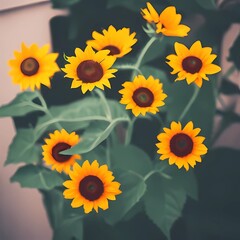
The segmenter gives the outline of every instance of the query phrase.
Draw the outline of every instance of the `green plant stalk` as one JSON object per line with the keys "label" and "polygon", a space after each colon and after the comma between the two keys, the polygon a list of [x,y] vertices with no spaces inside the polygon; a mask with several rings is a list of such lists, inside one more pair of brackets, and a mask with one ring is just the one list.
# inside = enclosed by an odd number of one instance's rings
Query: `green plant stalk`
{"label": "green plant stalk", "polygon": [[171,178],[172,180],[172,177],[160,170],[153,170],[151,171],[147,174],[145,175],[143,179],[145,180],[143,181],[147,181],[149,177],[151,177],[153,174],[158,173],[159,174],[166,179],[170,180]]}
{"label": "green plant stalk", "polygon": [[188,112],[192,106],[198,95],[200,91],[200,89],[201,88],[197,87],[197,85],[194,85],[194,92],[191,99],[190,100],[183,111],[179,118],[179,121],[181,121],[185,116]]}
{"label": "green plant stalk", "polygon": [[[153,37],[149,39],[149,40],[144,47],[140,53],[140,54],[136,63],[134,66],[136,69],[140,69],[139,68],[141,65],[143,59],[145,55],[150,47],[157,39],[156,37]],[[132,72],[131,79],[132,81],[135,74],[136,71],[135,70]]]}
{"label": "green plant stalk", "polygon": [[109,137],[106,139],[106,160],[108,168],[111,169],[111,153],[110,155],[111,143]]}
{"label": "green plant stalk", "polygon": [[[131,67],[133,70],[132,74],[130,79],[133,80],[136,70],[137,68],[138,70],[141,65],[142,61],[145,55],[150,47],[155,41],[157,38],[155,37],[151,37],[144,47],[140,53],[137,61],[134,66],[131,66]],[[136,117],[134,117],[131,122],[130,121],[126,134],[125,146],[126,145],[130,144],[132,136],[133,131],[134,123],[136,119]]]}
{"label": "green plant stalk", "polygon": [[[49,110],[48,109],[47,105],[44,99],[39,91],[37,91],[38,95],[38,97],[43,108],[43,110],[45,113],[47,115],[51,118],[53,119],[53,117]],[[60,130],[63,128],[60,123],[56,122],[55,123],[55,124],[59,131]]]}
{"label": "green plant stalk", "polygon": [[128,128],[126,132],[126,134],[125,145],[129,145],[130,144],[133,132],[133,130],[134,124],[137,119],[137,117],[133,117],[129,123]]}
{"label": "green plant stalk", "polygon": [[129,64],[125,64],[123,65],[118,65],[114,66],[115,68],[123,70],[135,70],[140,74],[142,74],[141,70],[138,68],[136,68],[136,66]]}
{"label": "green plant stalk", "polygon": [[104,108],[106,115],[107,119],[112,120],[112,116],[110,108],[107,102],[106,96],[104,94],[101,90],[97,89],[95,91],[102,101],[104,106]]}

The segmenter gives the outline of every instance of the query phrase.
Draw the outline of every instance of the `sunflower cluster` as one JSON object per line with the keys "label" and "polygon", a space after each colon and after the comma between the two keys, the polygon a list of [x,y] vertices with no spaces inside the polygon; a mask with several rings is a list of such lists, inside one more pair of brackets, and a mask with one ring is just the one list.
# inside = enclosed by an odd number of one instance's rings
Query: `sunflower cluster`
{"label": "sunflower cluster", "polygon": [[[62,154],[62,151],[70,149],[83,140],[74,132],[68,133],[64,128],[49,134],[49,138],[44,139],[45,143],[42,147],[44,163],[60,173],[64,172],[71,178],[62,184],[67,188],[63,194],[66,199],[72,199],[71,207],[75,208],[83,206],[85,213],[90,213],[94,209],[97,213],[99,208],[106,210],[108,206],[108,200],[115,200],[117,195],[121,194],[120,183],[114,180],[113,173],[109,170],[107,164],[100,166],[96,159],[91,163],[86,159],[80,167],[78,160],[83,159],[79,154],[67,155]],[[96,88],[111,88],[110,80],[118,70],[114,65],[116,60],[123,57],[131,51],[133,46],[137,41],[135,32],[131,33],[130,28],[117,29],[111,25],[100,33],[95,31],[91,34],[93,39],[87,41],[85,50],[76,47],[74,56],[65,57],[67,64],[61,69],[67,78],[72,79],[71,88],[80,88],[83,94]],[[157,152],[161,155],[160,160],[168,159],[170,165],[176,164],[178,168],[189,170],[189,166],[194,167],[196,163],[202,161],[201,156],[207,153],[207,148],[203,143],[205,137],[199,136],[200,128],[194,128],[192,120],[183,127],[181,122],[172,121],[169,128],[163,128],[163,132],[158,135]],[[41,84],[51,88],[50,79],[56,72],[60,70],[56,62],[58,53],[48,53],[49,45],[39,48],[35,43],[29,47],[22,43],[22,52],[14,52],[15,59],[8,62],[11,67],[10,74],[15,84],[20,84],[22,91],[28,88],[32,90],[39,89]],[[212,53],[212,47],[202,47],[201,41],[196,41],[189,49],[183,44],[176,42],[174,46],[176,54],[172,54],[166,57],[166,63],[173,69],[171,74],[177,74],[176,81],[186,80],[189,85],[193,83],[200,88],[205,80],[210,80],[206,75],[218,73],[222,69],[213,62],[217,56]],[[164,91],[163,83],[152,75],[146,76],[140,74],[123,83],[123,88],[118,91],[121,95],[120,103],[126,105],[126,109],[130,109],[135,117],[149,113],[156,114],[163,105],[167,95]],[[158,35],[185,37],[190,30],[188,26],[181,24],[182,15],[176,12],[175,6],[169,6],[159,14],[151,4],[147,2],[147,7],[141,10],[143,18],[152,25]]]}

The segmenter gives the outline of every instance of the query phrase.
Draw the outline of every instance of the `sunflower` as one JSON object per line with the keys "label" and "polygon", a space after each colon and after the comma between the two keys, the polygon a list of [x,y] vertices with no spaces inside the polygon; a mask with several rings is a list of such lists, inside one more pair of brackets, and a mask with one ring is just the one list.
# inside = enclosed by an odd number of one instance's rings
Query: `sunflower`
{"label": "sunflower", "polygon": [[81,168],[77,162],[73,166],[73,170],[69,174],[71,180],[66,180],[63,184],[67,189],[63,192],[64,198],[69,199],[73,199],[71,205],[73,208],[77,208],[83,206],[85,213],[91,212],[93,207],[97,213],[99,207],[104,210],[108,209],[108,200],[116,200],[115,196],[121,193],[120,187],[120,183],[113,181],[114,177],[111,171],[109,171],[107,165],[103,165],[99,167],[99,163],[95,159],[91,165],[87,159],[83,164]]}
{"label": "sunflower", "polygon": [[164,92],[163,94],[162,84],[159,79],[154,79],[153,76],[149,76],[147,80],[143,75],[139,75],[134,78],[133,82],[125,82],[122,87],[125,87],[118,92],[122,94],[122,98],[120,101],[121,104],[127,104],[126,109],[132,109],[133,114],[137,117],[140,113],[141,114],[145,116],[147,112],[150,112],[154,114],[159,111],[158,107],[162,106],[165,104],[163,101],[167,96]]}
{"label": "sunflower", "polygon": [[182,16],[181,15],[176,13],[176,9],[174,6],[170,6],[166,8],[159,14],[149,2],[147,2],[147,8],[141,9],[141,13],[144,19],[149,23],[153,24],[157,34],[161,33],[166,36],[184,37],[187,36],[190,29],[187,25],[180,24]]}
{"label": "sunflower", "polygon": [[157,33],[161,33],[166,36],[184,37],[187,36],[190,29],[188,26],[181,24],[180,24],[182,16],[181,15],[176,13],[176,9],[174,6],[170,6],[166,8],[165,8],[159,17],[159,21],[156,26],[157,29],[156,30]]}
{"label": "sunflower", "polygon": [[22,50],[21,52],[14,51],[15,59],[11,60],[8,62],[11,69],[9,73],[13,80],[14,84],[20,84],[21,90],[25,90],[30,87],[34,92],[35,88],[40,89],[40,85],[42,84],[50,88],[51,86],[50,79],[59,69],[58,65],[55,62],[58,56],[58,53],[48,53],[50,45],[44,45],[41,49],[35,44],[33,44],[28,48],[23,42],[21,46]]}
{"label": "sunflower", "polygon": [[61,69],[66,73],[65,77],[72,78],[73,80],[71,88],[76,88],[81,87],[82,92],[85,93],[89,90],[90,92],[96,87],[101,88],[99,89],[104,89],[104,85],[111,89],[109,78],[116,77],[111,73],[115,73],[118,69],[109,69],[115,62],[116,58],[112,56],[108,56],[110,50],[102,50],[95,53],[91,46],[87,46],[84,51],[78,48],[75,49],[75,56],[67,57],[68,64],[64,65],[66,67]]}
{"label": "sunflower", "polygon": [[121,58],[122,57],[131,51],[132,49],[131,47],[138,41],[136,40],[138,39],[134,38],[136,34],[134,31],[131,35],[130,33],[130,29],[128,28],[124,28],[117,30],[112,26],[112,25],[108,27],[108,30],[103,29],[103,34],[101,34],[95,31],[91,34],[94,40],[91,40],[87,41],[87,45],[91,46],[92,47],[96,50],[104,50],[106,49],[110,51],[109,55],[113,55],[117,58]]}
{"label": "sunflower", "polygon": [[206,139],[201,136],[197,136],[201,130],[200,128],[193,128],[193,121],[189,121],[183,129],[181,123],[172,122],[170,129],[164,127],[164,133],[160,133],[157,137],[159,141],[156,145],[159,149],[157,152],[161,154],[160,159],[161,160],[169,159],[169,165],[176,164],[180,170],[183,166],[188,172],[189,168],[189,164],[193,168],[196,164],[196,162],[202,162],[201,155],[207,154],[207,147],[202,142]]}
{"label": "sunflower", "polygon": [[194,82],[198,87],[202,87],[203,79],[208,81],[210,79],[205,75],[209,74],[213,74],[217,73],[222,70],[218,65],[212,64],[217,55],[211,53],[213,48],[207,47],[202,47],[201,42],[197,40],[189,49],[184,45],[176,42],[174,46],[175,47],[176,55],[172,54],[167,57],[167,64],[174,69],[171,73],[172,74],[178,73],[178,77],[175,81],[183,80],[186,79],[187,83],[190,84]]}
{"label": "sunflower", "polygon": [[59,153],[61,152],[68,149],[72,147],[78,143],[80,138],[79,137],[74,131],[70,134],[66,132],[67,131],[63,129],[60,131],[56,130],[52,133],[49,134],[50,138],[45,140],[46,145],[42,145],[43,153],[43,159],[47,165],[52,165],[52,170],[55,170],[61,173],[63,170],[66,174],[67,173],[71,170],[70,169],[77,159],[81,159],[81,156],[76,154],[72,155],[64,155]]}

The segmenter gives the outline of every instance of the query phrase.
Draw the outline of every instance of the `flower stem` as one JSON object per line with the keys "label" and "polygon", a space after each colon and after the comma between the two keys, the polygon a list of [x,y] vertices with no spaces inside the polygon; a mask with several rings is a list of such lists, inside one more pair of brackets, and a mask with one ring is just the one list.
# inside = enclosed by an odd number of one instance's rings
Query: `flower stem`
{"label": "flower stem", "polygon": [[106,160],[108,168],[111,169],[111,154],[110,156],[111,143],[109,138],[107,138],[106,141]]}
{"label": "flower stem", "polygon": [[[150,47],[155,41],[157,38],[155,37],[150,38],[149,40],[144,47],[140,53],[140,54],[136,63],[135,66],[136,70],[137,68],[138,70],[141,65],[143,59],[146,53]],[[131,78],[132,80],[134,76],[136,71],[134,70],[132,73]]]}
{"label": "flower stem", "polygon": [[192,105],[196,99],[200,91],[200,88],[195,85],[194,86],[194,92],[191,99],[190,100],[183,111],[179,118],[179,122],[180,121],[183,119],[190,109]]}
{"label": "flower stem", "polygon": [[112,116],[110,108],[108,103],[106,97],[102,91],[98,89],[95,90],[95,91],[102,101],[103,103],[105,112],[107,119],[112,120]]}
{"label": "flower stem", "polygon": [[171,179],[172,177],[165,173],[161,170],[153,170],[151,171],[147,174],[144,176],[144,181],[147,181],[149,177],[150,177],[154,174],[157,173],[161,175],[163,177],[167,179]]}
{"label": "flower stem", "polygon": [[125,65],[118,65],[114,66],[115,68],[123,70],[135,70],[140,74],[142,74],[141,70],[135,67],[137,66],[134,65],[127,64]]}
{"label": "flower stem", "polygon": [[[54,118],[48,108],[45,100],[42,95],[39,91],[37,91],[39,100],[43,108],[43,110],[47,116],[48,115],[52,120]],[[59,130],[63,129],[63,128],[60,123],[56,122],[55,123],[55,124],[58,129]]]}
{"label": "flower stem", "polygon": [[129,145],[130,144],[133,132],[134,124],[137,119],[136,117],[133,117],[131,121],[129,123],[126,134],[125,145]]}

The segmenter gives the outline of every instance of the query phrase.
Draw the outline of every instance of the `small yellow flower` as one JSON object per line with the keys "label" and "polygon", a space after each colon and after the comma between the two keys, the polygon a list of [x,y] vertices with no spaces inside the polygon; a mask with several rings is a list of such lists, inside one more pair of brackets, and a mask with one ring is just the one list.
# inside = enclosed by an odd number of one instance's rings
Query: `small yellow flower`
{"label": "small yellow flower", "polygon": [[211,53],[213,48],[207,47],[202,47],[201,42],[197,40],[189,49],[184,45],[177,42],[175,43],[175,47],[176,55],[172,54],[167,57],[167,64],[174,69],[171,73],[172,74],[178,73],[178,76],[175,81],[186,80],[189,85],[194,82],[198,87],[202,87],[203,79],[208,81],[210,79],[205,75],[209,74],[213,74],[217,73],[222,70],[219,66],[212,63],[217,56],[217,55]]}
{"label": "small yellow flower", "polygon": [[164,133],[160,133],[157,137],[159,141],[156,145],[159,150],[157,151],[160,155],[161,153],[160,160],[164,160],[169,159],[169,165],[176,164],[180,170],[183,166],[188,172],[189,168],[189,164],[193,169],[197,162],[202,162],[201,155],[207,154],[207,147],[202,142],[206,139],[201,136],[197,136],[201,130],[200,128],[193,128],[193,124],[192,121],[188,122],[182,130],[182,126],[180,122],[177,123],[173,121],[170,128],[164,128]]}
{"label": "small yellow flower", "polygon": [[131,35],[130,33],[130,29],[128,28],[124,28],[117,30],[111,25],[112,26],[109,26],[108,30],[103,29],[103,34],[101,34],[95,31],[91,34],[94,40],[91,40],[87,41],[87,45],[92,47],[96,50],[110,50],[110,51],[109,55],[113,55],[118,58],[120,58],[129,53],[132,49],[131,47],[138,41],[136,40],[138,39],[134,38],[136,34],[134,31]]}
{"label": "small yellow flower", "polygon": [[142,12],[141,13],[143,17],[147,22],[152,23],[158,23],[159,21],[159,15],[158,13],[151,4],[152,3],[147,2],[147,8],[141,9]]}
{"label": "small yellow flower", "polygon": [[56,62],[55,62],[58,56],[58,53],[48,53],[49,49],[49,45],[45,45],[40,49],[36,44],[32,44],[29,48],[22,42],[22,52],[14,51],[15,59],[11,60],[8,62],[11,69],[9,73],[12,78],[13,82],[20,85],[21,90],[25,90],[29,88],[34,92],[35,88],[40,89],[40,85],[42,84],[50,88],[51,86],[50,79],[55,73],[55,72],[59,71],[59,68]]}
{"label": "small yellow flower", "polygon": [[161,13],[159,17],[159,21],[156,26],[157,27],[156,31],[157,33],[161,33],[166,36],[184,37],[187,36],[190,29],[188,26],[181,24],[180,24],[182,16],[181,15],[176,13],[176,8],[173,6],[169,6]]}
{"label": "small yellow flower", "polygon": [[156,114],[156,112],[159,112],[159,107],[164,105],[165,103],[163,101],[167,96],[164,92],[163,94],[162,84],[159,79],[154,79],[153,76],[149,76],[147,80],[143,75],[139,75],[134,78],[133,82],[125,82],[122,87],[125,87],[118,92],[122,94],[122,98],[120,101],[121,104],[127,104],[126,109],[132,109],[133,114],[137,117],[140,113],[141,114],[145,116],[147,112],[152,112],[150,113]]}
{"label": "small yellow flower", "polygon": [[45,140],[46,145],[42,145],[43,153],[43,159],[47,165],[52,165],[52,170],[55,170],[61,173],[63,170],[65,173],[69,173],[70,169],[77,159],[81,159],[81,156],[77,154],[71,155],[64,155],[59,153],[70,148],[77,144],[79,141],[79,137],[74,131],[70,134],[66,132],[67,131],[63,129],[60,131],[57,130],[52,133],[49,134],[50,138]]}
{"label": "small yellow flower", "polygon": [[97,87],[103,90],[105,86],[111,88],[110,84],[109,79],[115,77],[112,73],[116,73],[117,69],[109,69],[115,62],[116,58],[112,56],[108,56],[110,50],[102,50],[95,53],[93,49],[89,46],[87,46],[84,51],[78,48],[75,49],[75,56],[67,57],[68,64],[64,65],[66,67],[61,69],[67,74],[64,76],[73,79],[72,83],[71,88],[76,88],[81,87],[82,92],[85,93],[89,90],[90,91]]}
{"label": "small yellow flower", "polygon": [[85,213],[90,213],[93,209],[97,212],[99,207],[104,210],[108,209],[108,200],[116,200],[116,195],[119,195],[121,192],[120,187],[120,183],[113,181],[114,177],[111,171],[109,171],[107,165],[98,166],[100,165],[95,159],[91,165],[87,159],[83,164],[82,167],[77,163],[74,164],[73,169],[69,174],[71,180],[66,180],[63,184],[67,189],[63,192],[64,198],[69,199],[73,199],[71,205],[73,208],[77,208],[83,206]]}
{"label": "small yellow flower", "polygon": [[147,3],[147,8],[141,9],[141,13],[144,19],[149,23],[153,24],[157,34],[161,33],[166,36],[184,37],[187,36],[190,29],[187,25],[180,24],[182,18],[181,14],[177,14],[176,12],[176,8],[174,6],[170,6],[166,8],[159,14],[152,5],[148,2]]}

